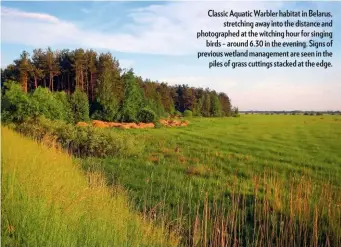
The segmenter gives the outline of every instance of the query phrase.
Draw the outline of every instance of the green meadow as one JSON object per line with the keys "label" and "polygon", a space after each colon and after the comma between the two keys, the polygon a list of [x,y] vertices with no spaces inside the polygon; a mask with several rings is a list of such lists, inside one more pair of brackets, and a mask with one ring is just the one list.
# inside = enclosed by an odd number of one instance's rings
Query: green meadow
{"label": "green meadow", "polygon": [[[92,127],[75,127],[47,120],[39,124],[30,122],[10,127],[49,146],[39,144],[21,136],[6,128],[2,128],[2,244],[8,246],[52,246],[54,242],[61,246],[341,246],[341,117],[330,115],[314,116],[292,115],[243,115],[233,118],[189,118],[190,123],[187,127],[142,129],[96,129]],[[77,142],[67,142],[69,133],[75,133],[72,138],[84,138]],[[65,153],[67,146],[73,153],[73,158]],[[90,155],[78,156],[77,149]],[[112,151],[105,158],[100,155],[108,150]]]}
{"label": "green meadow", "polygon": [[[118,184],[124,186],[139,210],[145,215],[160,221],[171,222],[171,228],[179,232],[186,246],[221,246],[223,238],[224,244],[250,246],[336,246],[341,243],[341,227],[340,211],[341,193],[341,117],[329,115],[318,116],[288,115],[243,115],[239,118],[192,118],[189,127],[134,130],[130,130],[143,147],[144,151],[132,157],[126,158],[86,159],[83,163],[84,168],[104,172],[110,184]],[[230,220],[237,221],[229,227],[221,226],[228,218],[229,211],[236,211]],[[285,233],[280,231],[280,224],[286,224],[296,230]],[[280,242],[278,238],[296,239],[288,242]],[[258,206],[260,211],[269,213],[257,215],[255,210]],[[225,228],[227,236],[221,235]],[[195,227],[200,227],[200,233]]]}
{"label": "green meadow", "polygon": [[[134,130],[130,130],[146,149],[133,159],[122,159],[117,162],[113,159],[107,159],[104,163],[113,168],[113,174],[116,174],[121,182],[127,181],[124,174],[130,177],[131,173],[136,174],[133,180],[141,184],[143,180],[154,175],[155,181],[165,179],[161,176],[166,175],[177,184],[190,180],[214,187],[218,183],[237,175],[247,185],[255,174],[262,174],[264,170],[274,170],[284,178],[288,178],[292,172],[311,176],[316,182],[327,181],[340,186],[341,156],[341,118],[337,116],[281,116],[247,115],[238,118],[223,118],[219,119],[197,118],[193,119],[188,127]],[[245,186],[246,191],[249,186]]]}

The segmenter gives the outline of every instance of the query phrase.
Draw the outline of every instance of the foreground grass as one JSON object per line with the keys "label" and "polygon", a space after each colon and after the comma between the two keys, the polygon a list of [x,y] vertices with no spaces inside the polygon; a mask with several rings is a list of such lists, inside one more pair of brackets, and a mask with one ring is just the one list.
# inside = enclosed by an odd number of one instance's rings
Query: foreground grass
{"label": "foreground grass", "polygon": [[166,238],[166,234],[159,228],[154,227],[151,223],[141,218],[137,213],[133,213],[127,200],[125,193],[118,187],[111,189],[107,188],[101,175],[97,173],[92,173],[85,176],[69,156],[57,150],[49,149],[22,137],[7,128],[1,128],[2,132],[2,199],[2,235],[1,242],[3,246],[149,246],[173,246],[177,245],[177,239],[172,237]]}
{"label": "foreground grass", "polygon": [[108,179],[114,184],[120,184],[128,188],[137,206],[146,216],[158,218],[162,221],[168,221],[171,228],[176,229],[185,238],[184,244],[190,246],[219,246],[224,245],[233,246],[341,246],[341,201],[341,152],[341,116],[282,116],[246,115],[239,118],[209,119],[193,119],[187,128],[168,128],[145,130],[131,130],[138,140],[143,140],[145,152],[129,159],[112,158],[102,159],[89,159],[84,162],[84,168],[104,171]]}

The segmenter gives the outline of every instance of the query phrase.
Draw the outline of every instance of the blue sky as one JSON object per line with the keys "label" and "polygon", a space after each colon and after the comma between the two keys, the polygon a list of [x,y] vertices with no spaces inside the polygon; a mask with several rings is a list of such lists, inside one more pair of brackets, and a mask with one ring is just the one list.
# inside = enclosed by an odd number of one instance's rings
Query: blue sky
{"label": "blue sky", "polygon": [[[112,52],[124,68],[133,67],[135,72],[145,78],[176,84],[182,83],[198,87],[206,87],[227,93],[232,100],[233,105],[239,106],[240,110],[341,110],[341,80],[339,70],[341,62],[340,51],[341,31],[341,2],[225,2],[128,2],[39,2],[1,2],[1,68],[15,60],[24,49],[31,53],[34,48],[45,48],[49,46],[56,49],[92,48],[100,52]],[[196,52],[214,49],[205,47],[205,39],[196,40],[196,33],[202,29],[216,31],[227,31],[221,27],[224,19],[207,17],[208,8],[220,11],[233,9],[240,11],[257,9],[286,10],[310,10],[331,11],[333,15],[333,53],[333,67],[329,69],[303,68],[250,69],[208,68],[208,63],[212,59],[198,60]]]}

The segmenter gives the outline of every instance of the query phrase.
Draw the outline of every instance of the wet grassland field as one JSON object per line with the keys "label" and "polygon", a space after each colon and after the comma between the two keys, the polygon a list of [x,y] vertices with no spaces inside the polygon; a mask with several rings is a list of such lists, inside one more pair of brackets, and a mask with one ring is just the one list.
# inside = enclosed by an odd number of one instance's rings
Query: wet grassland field
{"label": "wet grassland field", "polygon": [[[109,184],[117,184],[126,188],[136,207],[146,217],[162,224],[170,230],[177,232],[182,239],[183,244],[189,246],[295,246],[341,246],[341,117],[330,115],[315,116],[291,115],[249,115],[236,118],[192,118],[188,127],[129,130],[138,141],[136,145],[143,151],[133,156],[117,158],[88,158],[83,160],[83,168],[104,172]],[[126,130],[107,130],[111,131],[128,131]]]}

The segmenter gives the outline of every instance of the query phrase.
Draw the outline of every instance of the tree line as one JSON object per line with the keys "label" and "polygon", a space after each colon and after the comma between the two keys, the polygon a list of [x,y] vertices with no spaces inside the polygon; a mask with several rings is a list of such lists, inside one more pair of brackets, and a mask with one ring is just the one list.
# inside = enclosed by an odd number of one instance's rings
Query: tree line
{"label": "tree line", "polygon": [[71,97],[75,93],[84,94],[87,99],[89,107],[89,114],[92,118],[109,121],[135,121],[139,111],[147,108],[161,118],[168,115],[182,114],[189,111],[195,116],[212,117],[230,116],[232,112],[230,98],[223,92],[219,93],[208,88],[197,88],[186,85],[169,85],[163,82],[153,81],[137,76],[132,70],[126,70],[121,68],[118,60],[109,53],[98,53],[92,49],[86,50],[81,48],[73,50],[56,50],[48,49],[35,49],[31,55],[24,50],[18,59],[1,71],[1,86],[4,95],[8,89],[5,85],[5,81],[17,81],[24,93],[33,94],[39,88],[45,88],[52,92],[64,92]]}

